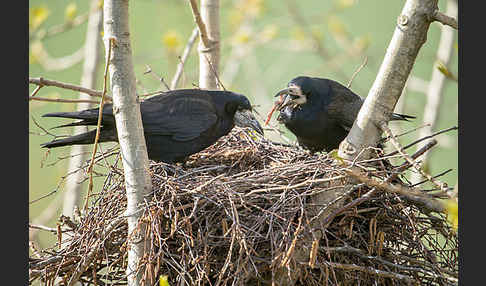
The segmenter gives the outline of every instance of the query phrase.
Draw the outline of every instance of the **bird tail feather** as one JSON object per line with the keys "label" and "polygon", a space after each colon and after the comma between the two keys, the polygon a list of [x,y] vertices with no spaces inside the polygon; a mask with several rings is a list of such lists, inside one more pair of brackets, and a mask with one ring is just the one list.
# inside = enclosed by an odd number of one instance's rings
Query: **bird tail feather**
{"label": "bird tail feather", "polygon": [[82,116],[80,112],[54,112],[52,113],[48,113],[41,116],[44,117],[58,117],[65,118],[82,119],[87,119],[86,116]]}
{"label": "bird tail feather", "polygon": [[415,116],[400,114],[396,113],[392,113],[392,116],[390,120],[399,120],[410,121],[407,119],[413,119],[417,118]]}
{"label": "bird tail feather", "polygon": [[82,126],[97,125],[97,115],[95,118],[92,113],[80,112],[55,112],[53,113],[48,113],[41,116],[44,117],[58,117],[62,118],[81,119],[81,121],[79,121],[62,125],[53,127],[51,128],[53,129],[65,127],[78,126]]}
{"label": "bird tail feather", "polygon": [[[96,129],[87,132],[76,135],[61,139],[56,139],[46,143],[41,144],[41,147],[46,148],[51,148],[64,146],[71,145],[90,144],[94,143],[95,138],[96,134]],[[101,143],[102,139],[103,138],[99,138]]]}

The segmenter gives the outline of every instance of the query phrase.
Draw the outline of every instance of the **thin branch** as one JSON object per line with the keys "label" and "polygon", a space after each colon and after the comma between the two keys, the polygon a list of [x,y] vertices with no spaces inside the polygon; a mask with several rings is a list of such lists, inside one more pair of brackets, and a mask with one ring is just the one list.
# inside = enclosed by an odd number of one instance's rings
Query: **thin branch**
{"label": "thin branch", "polygon": [[71,286],[75,284],[79,279],[86,269],[90,266],[92,261],[98,253],[99,248],[103,245],[105,240],[116,227],[126,219],[124,216],[120,216],[112,221],[105,229],[101,234],[99,239],[94,245],[90,247],[90,251],[78,266],[75,270],[70,279],[67,285]]}
{"label": "thin branch", "polygon": [[[427,124],[427,123],[420,126],[418,126],[406,131],[395,135],[396,138],[409,134],[418,130],[425,127],[429,126],[431,124]],[[388,138],[388,137],[384,137],[382,141],[379,142],[384,142],[389,139]]]}
{"label": "thin branch", "polygon": [[33,92],[30,97],[34,97],[43,86],[39,85],[40,86],[37,86]]}
{"label": "thin branch", "polygon": [[215,77],[218,83],[223,89],[224,90],[226,91],[226,89],[219,78],[218,74],[210,60],[206,54],[204,54],[205,57],[210,67],[211,71]]}
{"label": "thin branch", "polygon": [[380,277],[395,279],[402,280],[406,281],[407,283],[411,283],[415,280],[412,277],[405,275],[397,273],[386,271],[381,270],[370,267],[361,266],[354,264],[346,264],[331,262],[326,262],[324,263],[334,268],[337,268],[349,271],[358,271],[373,275]]}
{"label": "thin branch", "polygon": [[35,120],[34,116],[31,116],[31,118],[33,122],[37,127],[43,131],[44,131],[45,134],[38,133],[36,134],[43,135],[50,135],[54,137],[55,138],[58,136],[56,135],[52,133],[51,133],[43,127]]}
{"label": "thin branch", "polygon": [[[352,167],[345,171],[365,184],[371,184],[373,188],[359,198],[358,198],[338,209],[334,211],[323,220],[323,225],[327,225],[338,215],[350,208],[355,207],[360,204],[372,198],[372,196],[378,191],[378,187],[382,187],[382,184],[388,184],[398,176],[398,174],[411,166],[408,162],[403,163],[405,164],[400,165],[394,173],[388,177],[385,181],[380,184],[376,183],[372,184],[368,181],[369,177],[365,175],[361,176],[359,171],[354,167]],[[411,157],[415,159],[422,155],[424,153],[437,144],[437,140],[434,140],[419,150],[414,153]],[[384,190],[389,190],[389,188]]]}
{"label": "thin branch", "polygon": [[151,92],[139,95],[139,97],[147,97],[158,94],[164,93],[167,91],[163,90],[159,90],[157,91]]}
{"label": "thin branch", "polygon": [[42,230],[51,232],[56,233],[57,233],[57,229],[56,228],[52,228],[41,225],[37,225],[29,223],[29,228],[34,229]]}
{"label": "thin branch", "polygon": [[[346,172],[363,183],[374,188],[371,190],[379,189],[391,193],[399,194],[412,201],[422,204],[430,210],[438,212],[444,212],[444,206],[438,201],[432,197],[414,188],[404,186],[397,184],[392,184],[390,179],[383,181],[379,181],[368,176],[363,171],[359,171],[355,168],[352,168],[345,170]],[[372,193],[370,190],[367,194],[369,198],[368,193]],[[360,198],[361,200],[364,196]]]}
{"label": "thin branch", "polygon": [[29,202],[29,204],[31,204],[36,202],[49,196],[57,192],[58,191],[57,187],[56,189],[40,197]]}
{"label": "thin branch", "polygon": [[107,84],[108,72],[110,62],[112,47],[115,43],[115,38],[110,38],[109,41],[110,42],[106,62],[104,76],[103,91],[99,107],[98,119],[95,139],[93,149],[92,155],[90,163],[88,167],[89,179],[88,192],[85,199],[84,210],[87,211],[87,207],[89,198],[93,187],[93,174],[92,170],[97,149],[102,119],[102,114],[105,96],[107,88]]}
{"label": "thin branch", "polygon": [[434,21],[437,21],[443,24],[451,27],[457,30],[458,30],[458,24],[457,20],[453,17],[448,16],[438,10],[437,10],[433,13],[432,17]]}
{"label": "thin branch", "polygon": [[[103,93],[103,92],[96,90],[75,85],[61,82],[53,80],[44,79],[43,77],[35,78],[33,78],[29,77],[29,83],[31,84],[35,84],[39,86],[53,86],[57,87],[71,90],[84,93],[88,95],[98,97],[102,97]],[[112,99],[109,95],[105,95],[105,99],[111,101]]]}
{"label": "thin branch", "polygon": [[206,27],[202,19],[195,0],[189,0],[190,3],[194,19],[198,27],[200,37],[205,47],[206,48],[210,48],[210,41],[208,37]]}
{"label": "thin branch", "polygon": [[176,71],[176,72],[171,82],[170,89],[176,89],[178,83],[181,76],[183,72],[184,65],[188,57],[198,35],[199,35],[199,31],[197,27],[195,28],[194,28],[186,46],[184,50]]}
{"label": "thin branch", "polygon": [[165,86],[167,90],[171,90],[171,89],[167,84],[164,79],[164,78],[155,73],[147,63],[146,65],[147,70],[143,73],[146,74],[151,74],[155,79],[159,81]]}
{"label": "thin branch", "polygon": [[[403,150],[405,150],[411,147],[416,144],[425,140],[429,139],[446,132],[453,130],[457,130],[458,128],[457,126],[453,126],[453,127],[448,128],[434,133],[428,136],[426,136],[416,140],[409,144],[403,147]],[[392,156],[399,153],[399,151],[394,151],[386,155],[385,156],[385,157],[390,156]]]}
{"label": "thin branch", "polygon": [[100,102],[92,100],[76,99],[69,99],[51,98],[39,97],[29,96],[29,101],[33,100],[36,101],[58,102],[65,103],[98,103]]}
{"label": "thin branch", "polygon": [[[411,157],[411,158],[415,160],[417,158],[422,155],[436,145],[439,142],[435,139],[432,139],[431,141],[426,144],[421,148],[414,153]],[[412,166],[408,161],[406,161],[395,170],[395,173],[400,173],[405,170]]]}
{"label": "thin branch", "polygon": [[354,72],[347,85],[348,89],[349,87],[350,89],[352,82],[356,76],[367,63],[368,62],[368,58],[366,55],[363,63],[362,63],[358,69]]}
{"label": "thin branch", "polygon": [[381,130],[388,136],[389,136],[391,142],[398,151],[416,170],[421,173],[421,175],[425,177],[429,180],[440,189],[446,191],[445,189],[447,188],[447,184],[441,182],[436,180],[430,175],[423,171],[419,164],[406,153],[405,153],[404,149],[393,134],[385,122],[380,125]]}
{"label": "thin branch", "polygon": [[[448,169],[436,175],[432,176],[433,179],[434,177],[434,179],[444,175],[452,171],[454,169]],[[411,185],[410,186],[410,187],[414,187],[418,185],[422,184],[430,180],[427,179],[413,184]]]}

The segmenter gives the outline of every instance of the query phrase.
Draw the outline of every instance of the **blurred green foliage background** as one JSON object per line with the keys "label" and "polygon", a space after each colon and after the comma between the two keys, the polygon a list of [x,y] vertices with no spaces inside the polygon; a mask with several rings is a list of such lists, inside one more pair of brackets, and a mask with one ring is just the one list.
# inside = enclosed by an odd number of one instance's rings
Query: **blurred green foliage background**
{"label": "blurred green foliage background", "polygon": [[[405,2],[384,0],[374,1],[345,0],[315,1],[264,0],[220,0],[221,46],[220,78],[226,88],[247,95],[254,104],[261,117],[261,124],[273,103],[273,95],[297,75],[307,75],[332,78],[345,85],[367,56],[367,64],[354,79],[351,89],[362,96],[366,96],[374,81],[395,27],[396,20]],[[130,0],[130,28],[135,74],[138,81],[138,94],[166,89],[151,74],[144,74],[148,65],[169,84],[175,72],[180,56],[195,25],[188,1],[178,0]],[[45,112],[75,110],[75,104],[31,101],[29,105],[29,202],[59,188],[54,194],[29,205],[30,221],[44,211],[52,202],[61,198],[63,194],[63,185],[61,177],[66,175],[67,159],[57,160],[69,156],[69,148],[52,149],[48,154],[38,145],[51,139],[34,122],[47,129],[59,125],[59,121],[41,117]],[[29,0],[29,17],[41,29],[64,23],[68,19],[88,11],[89,1],[61,1]],[[440,179],[452,186],[456,185],[458,174],[458,163],[457,130],[438,136],[439,145],[432,150],[429,173],[434,175],[452,167],[452,170]],[[42,40],[43,48],[52,57],[68,56],[83,46],[87,24],[83,23],[63,33]],[[39,46],[31,39],[29,61],[29,77],[41,77],[79,85],[82,69],[82,62],[62,71],[46,71],[38,62]],[[431,23],[427,41],[422,48],[412,71],[413,76],[428,80],[435,65],[441,23]],[[444,89],[444,96],[437,130],[458,125],[458,87],[456,82],[448,80]],[[405,132],[422,125],[422,116],[426,98],[424,93],[409,91],[400,99],[404,101],[403,113],[418,116],[413,122],[390,123]],[[198,82],[198,59],[196,42],[186,63],[179,87],[191,87]],[[53,87],[43,87],[36,96],[56,98],[78,98],[76,92]],[[457,39],[449,67],[451,72],[457,76]],[[40,233],[41,249],[53,242],[52,234]],[[99,69],[97,89],[102,89],[105,50]],[[417,139],[418,131],[399,138],[404,145]],[[71,129],[49,131],[58,134],[69,134]],[[281,140],[274,132],[267,132],[268,137],[275,140]],[[95,193],[102,183],[102,178],[96,178],[95,183]],[[295,139],[284,127],[280,127],[290,139]],[[445,1],[439,1],[440,10],[445,11]],[[47,225],[54,228],[57,215]],[[35,89],[35,85],[29,85],[30,94]],[[111,147],[115,143],[104,143]],[[270,123],[276,125],[274,118]]]}

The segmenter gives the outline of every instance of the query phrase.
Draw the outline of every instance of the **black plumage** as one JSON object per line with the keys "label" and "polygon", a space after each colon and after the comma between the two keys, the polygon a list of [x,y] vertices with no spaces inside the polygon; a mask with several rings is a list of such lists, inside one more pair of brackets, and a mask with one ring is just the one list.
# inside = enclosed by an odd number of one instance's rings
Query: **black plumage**
{"label": "black plumage", "polygon": [[[196,89],[181,89],[166,92],[142,101],[140,105],[140,109],[147,149],[149,159],[168,163],[183,162],[190,155],[198,152],[208,147],[214,143],[221,137],[229,133],[235,124],[244,127],[250,127],[263,135],[263,130],[258,122],[251,113],[252,108],[249,99],[243,95],[227,91],[215,91]],[[77,112],[60,112],[45,114],[44,117],[57,117],[81,119],[80,121],[60,126],[97,125],[99,109],[94,108]],[[112,104],[104,104],[99,142],[118,141]],[[48,148],[79,144],[94,144],[96,129],[87,132],[62,139],[57,139],[40,146]]]}
{"label": "black plumage", "polygon": [[[330,151],[339,147],[340,142],[344,140],[352,126],[363,103],[364,99],[350,90],[350,89],[335,81],[329,79],[303,76],[300,76],[293,79],[288,83],[288,87],[278,92],[276,96],[283,96],[280,106],[276,108],[280,111],[277,120],[285,125],[296,137],[299,144],[313,152],[322,151]],[[393,113],[390,120],[407,120],[407,118],[416,118],[412,116]]]}

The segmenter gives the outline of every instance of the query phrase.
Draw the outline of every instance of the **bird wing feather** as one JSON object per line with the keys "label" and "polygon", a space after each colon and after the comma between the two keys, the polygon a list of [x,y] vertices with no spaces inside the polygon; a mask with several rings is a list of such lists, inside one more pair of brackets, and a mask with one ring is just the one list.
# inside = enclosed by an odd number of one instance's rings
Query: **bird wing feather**
{"label": "bird wing feather", "polygon": [[160,104],[142,104],[141,107],[144,130],[145,134],[164,135],[170,135],[174,140],[181,141],[188,141],[197,137],[202,133],[213,126],[217,121],[218,117],[215,109],[211,102],[205,97],[198,98],[199,95],[183,97],[174,100],[165,100],[164,96],[158,99]]}
{"label": "bird wing feather", "polygon": [[333,95],[340,94],[332,100],[328,106],[328,113],[330,117],[338,121],[338,122],[347,132],[351,129],[354,122],[354,118],[356,118],[359,111],[363,103],[363,99],[359,96],[346,87],[334,81],[330,81],[331,83],[331,91]]}

